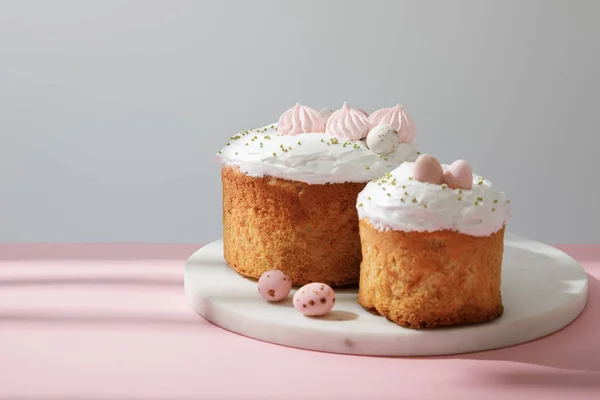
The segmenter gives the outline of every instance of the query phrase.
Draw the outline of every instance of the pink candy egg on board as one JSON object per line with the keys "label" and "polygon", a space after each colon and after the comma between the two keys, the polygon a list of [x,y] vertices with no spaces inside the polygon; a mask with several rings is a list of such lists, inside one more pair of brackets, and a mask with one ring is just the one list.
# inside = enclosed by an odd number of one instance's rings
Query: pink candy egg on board
{"label": "pink candy egg on board", "polygon": [[414,180],[425,183],[438,184],[442,184],[444,181],[444,172],[440,162],[434,157],[430,155],[424,154],[417,158],[414,165],[413,176]]}
{"label": "pink candy egg on board", "polygon": [[292,287],[292,283],[289,277],[283,272],[279,270],[269,270],[262,274],[258,281],[258,288],[259,292],[264,299],[271,302],[276,302],[284,300],[289,294]]}
{"label": "pink candy egg on board", "polygon": [[471,166],[467,162],[463,160],[457,160],[450,165],[447,169],[444,174],[444,181],[450,188],[455,189],[459,189],[471,190],[473,183],[473,178]]}
{"label": "pink candy egg on board", "polygon": [[302,287],[294,294],[293,303],[295,308],[306,316],[322,316],[330,312],[335,303],[335,293],[332,288],[325,284],[321,283],[311,283]]}

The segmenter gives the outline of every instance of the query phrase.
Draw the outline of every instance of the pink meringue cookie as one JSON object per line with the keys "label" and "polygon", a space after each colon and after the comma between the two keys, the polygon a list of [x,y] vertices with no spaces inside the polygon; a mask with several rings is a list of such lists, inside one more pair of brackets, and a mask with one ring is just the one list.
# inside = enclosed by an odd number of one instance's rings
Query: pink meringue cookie
{"label": "pink meringue cookie", "polygon": [[363,111],[349,107],[347,103],[344,101],[342,108],[334,112],[328,119],[325,133],[338,138],[352,140],[359,140],[365,138],[369,132],[370,126],[368,118]]}
{"label": "pink meringue cookie", "polygon": [[388,108],[383,108],[373,112],[369,117],[370,127],[371,128],[381,124],[392,126],[398,133],[400,141],[408,144],[412,143],[416,135],[415,125],[410,117],[406,113],[402,105],[398,104],[394,107]]}
{"label": "pink meringue cookie", "polygon": [[277,127],[278,132],[283,135],[287,135],[291,136],[303,133],[325,133],[325,124],[320,112],[309,107],[296,103],[296,105],[286,111],[280,116]]}

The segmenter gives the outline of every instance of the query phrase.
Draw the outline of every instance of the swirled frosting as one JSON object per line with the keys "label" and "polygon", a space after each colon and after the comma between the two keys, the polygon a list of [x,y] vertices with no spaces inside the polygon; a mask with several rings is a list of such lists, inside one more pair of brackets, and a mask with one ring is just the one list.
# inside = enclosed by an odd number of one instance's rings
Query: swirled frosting
{"label": "swirled frosting", "polygon": [[296,105],[286,111],[281,115],[277,125],[279,133],[283,135],[296,135],[309,132],[318,133],[325,133],[325,121],[321,113],[309,107],[303,106],[296,102]]}
{"label": "swirled frosting", "polygon": [[373,112],[369,117],[370,129],[380,124],[392,126],[398,133],[400,141],[409,144],[415,139],[416,133],[415,125],[412,120],[405,111],[402,105],[398,104],[394,107],[388,108],[383,108]]}
{"label": "swirled frosting", "polygon": [[414,161],[418,155],[416,143],[410,144],[401,143],[393,152],[385,155],[378,155],[368,149],[363,140],[343,140],[328,134],[309,132],[292,136],[279,134],[277,124],[241,132],[231,138],[230,142],[220,150],[216,157],[222,164],[237,166],[245,174],[255,177],[271,176],[284,179],[300,181],[310,184],[342,183],[347,182],[367,182],[392,170],[405,161]]}
{"label": "swirled frosting", "polygon": [[369,119],[364,111],[350,107],[346,102],[344,102],[342,108],[334,112],[327,121],[326,133],[337,138],[349,140],[359,140],[366,137],[370,128]]}
{"label": "swirled frosting", "polygon": [[[383,231],[389,230],[427,232],[442,230],[452,230],[472,236],[489,236],[502,228],[510,217],[509,201],[504,193],[497,188],[488,180],[473,173],[473,186],[472,190],[451,189],[445,184],[440,185],[420,182],[413,179],[414,162],[407,162],[392,171],[368,183],[357,199],[357,207],[359,218],[366,219],[376,228]],[[443,165],[444,172],[450,166]]]}

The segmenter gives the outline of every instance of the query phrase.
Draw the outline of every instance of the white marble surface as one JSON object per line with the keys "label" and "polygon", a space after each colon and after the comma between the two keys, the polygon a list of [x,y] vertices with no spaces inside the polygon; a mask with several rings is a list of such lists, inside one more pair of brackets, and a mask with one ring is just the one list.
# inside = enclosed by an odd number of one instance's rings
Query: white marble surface
{"label": "white marble surface", "polygon": [[336,304],[330,315],[319,318],[307,318],[293,308],[291,301],[295,288],[284,303],[271,304],[264,301],[258,292],[256,281],[242,277],[229,268],[223,257],[221,239],[198,250],[187,262],[185,268],[185,293],[193,309],[209,321],[225,329],[253,338],[277,344],[312,350],[348,354],[390,356],[430,356],[463,353],[504,347],[533,340],[555,332],[572,322],[584,309],[587,299],[587,275],[580,265],[563,252],[541,243],[506,234],[502,289],[505,312],[501,318],[491,323],[473,326],[432,330],[416,330],[406,329],[365,311],[356,301],[357,289],[336,290]]}

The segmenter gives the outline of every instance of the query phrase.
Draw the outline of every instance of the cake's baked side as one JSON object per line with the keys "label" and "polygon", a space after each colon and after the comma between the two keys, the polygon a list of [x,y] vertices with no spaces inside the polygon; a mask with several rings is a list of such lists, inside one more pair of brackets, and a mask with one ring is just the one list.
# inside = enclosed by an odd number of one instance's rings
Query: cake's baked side
{"label": "cake's baked side", "polygon": [[362,246],[362,260],[358,299],[359,304],[369,310],[380,314],[401,326],[415,328],[428,328],[482,323],[497,319],[503,312],[501,289],[501,273],[504,244],[504,228],[489,236],[472,236],[449,230],[426,232],[383,231],[376,229],[367,219],[361,219],[359,223]]}
{"label": "cake's baked side", "polygon": [[338,183],[311,185],[306,183],[270,177],[253,177],[243,173],[236,166],[224,166],[222,170],[223,198],[224,256],[228,264],[237,272],[248,277],[259,278],[264,271],[278,268],[287,274],[296,286],[319,281],[334,286],[358,283],[361,256],[360,241],[358,230],[358,214],[355,206],[358,193],[364,188],[365,183]]}

